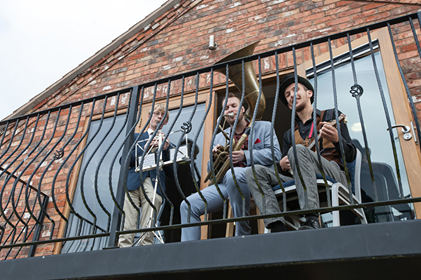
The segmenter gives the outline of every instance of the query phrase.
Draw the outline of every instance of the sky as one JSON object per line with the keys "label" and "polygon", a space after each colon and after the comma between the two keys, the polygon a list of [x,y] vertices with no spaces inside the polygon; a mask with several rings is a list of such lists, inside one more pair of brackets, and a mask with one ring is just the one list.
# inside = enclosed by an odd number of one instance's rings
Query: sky
{"label": "sky", "polygon": [[0,0],[0,120],[4,119],[14,111],[47,88],[112,41],[161,6],[166,0],[74,0],[70,1],[60,0]]}

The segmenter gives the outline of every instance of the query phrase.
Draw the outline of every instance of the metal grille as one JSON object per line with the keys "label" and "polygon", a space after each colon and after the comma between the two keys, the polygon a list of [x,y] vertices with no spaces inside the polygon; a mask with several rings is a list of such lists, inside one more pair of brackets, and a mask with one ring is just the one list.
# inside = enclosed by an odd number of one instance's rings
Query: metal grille
{"label": "metal grille", "polygon": [[[355,208],[368,209],[405,204],[412,210],[411,203],[419,202],[421,198],[408,196],[403,188],[403,173],[405,169],[398,157],[399,149],[395,143],[391,108],[388,104],[386,91],[375,55],[379,49],[377,40],[371,38],[373,32],[381,28],[387,28],[392,45],[393,53],[404,87],[414,122],[412,130],[413,136],[419,140],[421,133],[416,110],[412,96],[420,92],[418,87],[409,87],[412,72],[419,72],[421,53],[419,42],[420,26],[420,13],[418,13],[289,46],[227,62],[80,101],[0,122],[1,131],[0,150],[0,259],[8,259],[52,254],[55,246],[62,248],[61,252],[89,251],[116,246],[119,235],[123,233],[121,226],[130,154],[135,148],[134,130],[141,122],[142,107],[164,101],[168,108],[170,97],[176,94],[179,98],[179,108],[166,126],[169,132],[182,129],[178,138],[172,141],[177,152],[183,144],[186,134],[191,137],[190,155],[196,154],[195,147],[203,147],[198,139],[209,119],[216,86],[226,85],[224,100],[218,103],[226,102],[229,89],[229,77],[215,72],[222,69],[227,75],[229,66],[237,64],[244,66],[249,61],[253,62],[259,82],[259,97],[263,91],[265,74],[274,77],[273,103],[267,106],[273,130],[281,121],[278,101],[280,80],[287,71],[297,73],[299,64],[309,59],[312,65],[307,71],[307,76],[313,79],[315,108],[323,93],[319,93],[319,76],[328,68],[331,79],[330,85],[335,116],[339,116],[338,93],[346,87],[356,102],[354,108],[361,126],[361,137],[374,196],[373,201],[357,204],[350,194],[351,205],[333,206],[330,192],[326,191],[327,207],[309,210],[288,210],[285,191],[281,212],[273,215],[245,216],[245,198],[243,193],[243,216],[227,219],[228,199],[219,192],[224,203],[221,219],[207,220],[208,210],[205,206],[205,220],[200,223],[181,224],[174,221],[179,211],[178,204],[164,193],[163,198],[169,214],[167,224],[152,228],[139,228],[130,232],[178,230],[183,227],[223,224],[230,222],[250,221],[268,217],[293,216],[314,213],[328,213],[334,210],[346,210]],[[376,144],[368,139],[366,124],[370,114],[362,109],[366,100],[359,82],[361,78],[355,65],[359,55],[351,43],[363,36],[367,36],[368,42],[361,56],[370,58],[378,94],[383,108],[382,118],[386,121],[389,137],[380,141],[389,142],[391,149],[383,152],[393,155],[393,175],[397,183],[398,198],[379,199],[379,182],[376,178],[371,155],[368,151]],[[416,46],[416,55],[411,57],[411,62],[400,56],[395,45],[402,33]],[[189,179],[195,190],[200,193],[200,176],[194,159],[187,162]],[[175,163],[171,165],[174,172],[176,194],[191,208]],[[351,67],[351,85],[338,85],[337,73],[345,62]],[[180,128],[175,126],[183,113],[184,99],[187,94],[194,96],[193,108]],[[196,113],[199,103],[199,92],[207,91],[206,107],[200,115]],[[341,46],[349,46],[344,56],[333,56],[333,50]],[[213,141],[221,123],[223,112],[221,112],[211,138],[204,141]],[[327,54],[329,58],[322,64],[316,64],[316,54]],[[290,128],[294,128],[295,107],[291,113]],[[150,122],[150,117],[140,129],[140,133],[145,132]],[[156,209],[155,221],[159,221],[163,210]],[[199,123],[190,129],[186,129],[194,118]],[[250,144],[252,168],[254,169],[253,148]],[[211,150],[199,151],[200,155],[211,154]],[[317,154],[320,162],[320,148],[316,145]],[[298,161],[298,173],[304,163]],[[273,164],[277,164],[273,153]],[[296,145],[292,150],[296,155]],[[326,183],[326,175],[321,173]],[[159,148],[158,155],[164,152]],[[342,128],[338,126],[339,136]],[[340,148],[344,156],[342,143]]]}

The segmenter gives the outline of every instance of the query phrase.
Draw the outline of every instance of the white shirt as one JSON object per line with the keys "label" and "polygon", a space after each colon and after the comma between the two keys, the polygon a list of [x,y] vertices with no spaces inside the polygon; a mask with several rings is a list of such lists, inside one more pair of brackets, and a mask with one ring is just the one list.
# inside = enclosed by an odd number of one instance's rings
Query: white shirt
{"label": "white shirt", "polygon": [[150,128],[149,127],[147,131],[149,135],[149,139],[151,139],[152,136],[155,131]]}

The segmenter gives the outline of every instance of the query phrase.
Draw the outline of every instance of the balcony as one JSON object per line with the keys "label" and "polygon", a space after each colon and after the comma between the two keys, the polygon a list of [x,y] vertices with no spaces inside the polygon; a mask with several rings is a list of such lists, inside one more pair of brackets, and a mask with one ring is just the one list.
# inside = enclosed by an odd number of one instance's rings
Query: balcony
{"label": "balcony", "polygon": [[[413,276],[420,260],[421,246],[418,235],[421,224],[416,218],[421,215],[420,148],[421,131],[415,102],[421,87],[414,83],[419,74],[421,53],[420,42],[420,13],[380,23],[229,61],[107,94],[77,101],[1,122],[0,151],[0,271],[12,279],[72,279],[87,278],[127,279],[139,276],[146,278],[174,278],[264,276],[273,277],[275,273],[303,278],[316,276],[324,279],[353,278],[361,276],[391,278]],[[281,204],[282,211],[273,215],[257,215],[229,218],[227,198],[221,211],[204,217],[202,222],[195,224],[180,224],[179,205],[189,194],[204,189],[211,144],[222,122],[222,103],[236,86],[228,77],[230,68],[237,64],[242,78],[250,61],[257,78],[259,97],[263,94],[267,98],[262,120],[270,121],[278,139],[295,124],[291,120],[295,113],[279,102],[279,81],[287,74],[294,72],[309,79],[315,87],[315,106],[320,109],[331,108],[345,112],[352,141],[362,154],[360,178],[361,203],[348,196],[350,203],[334,206],[327,185],[321,209],[301,210]],[[148,112],[156,103],[165,104],[170,120],[163,130],[174,147],[174,154],[187,151],[188,159],[181,157],[179,162],[169,164],[177,176],[168,179],[164,196],[165,204],[155,215],[156,227],[135,229],[136,236],[152,230],[165,239],[165,245],[156,240],[154,245],[120,249],[116,247],[119,235],[126,233],[121,227],[130,153],[135,149],[134,134],[146,131],[150,121]],[[324,229],[260,234],[256,222],[268,217],[286,217],[290,219],[312,213],[320,213]],[[225,228],[233,223],[248,220],[252,226],[252,236],[226,237]],[[180,228],[202,226],[202,238],[207,240],[180,242]],[[369,224],[359,224],[352,213],[353,208],[363,210]],[[334,214],[341,212],[340,226],[334,227]],[[139,169],[147,159],[141,156]],[[253,155],[253,144],[249,148]]]}

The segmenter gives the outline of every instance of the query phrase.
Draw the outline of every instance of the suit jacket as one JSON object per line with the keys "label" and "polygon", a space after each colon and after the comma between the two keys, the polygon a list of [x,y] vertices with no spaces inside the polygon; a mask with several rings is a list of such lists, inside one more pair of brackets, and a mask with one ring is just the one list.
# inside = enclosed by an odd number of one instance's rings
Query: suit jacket
{"label": "suit jacket", "polygon": [[[271,143],[271,123],[266,121],[256,121],[254,125],[253,136],[252,142],[250,142],[251,131],[248,138],[246,141],[250,141],[248,143],[249,150],[244,150],[245,156],[245,162],[246,166],[251,166],[251,160],[250,156],[252,143],[254,143],[253,150],[253,162],[260,165],[269,166],[273,165],[273,162],[271,148],[272,148]],[[278,164],[281,158],[281,153],[279,143],[275,131],[273,133],[273,145],[275,159]],[[225,137],[220,131],[215,137],[213,145],[219,144],[225,147]],[[231,132],[231,127],[224,130],[229,137]],[[210,169],[210,162],[208,162],[208,172]]]}
{"label": "suit jacket", "polygon": [[[130,167],[128,172],[127,185],[127,189],[130,191],[134,191],[140,187],[141,179],[142,183],[148,175],[151,179],[154,185],[157,174],[156,168],[145,172],[140,171],[139,173],[135,172],[135,161],[136,163],[135,149],[137,149],[137,153],[138,157],[143,156],[143,150],[136,146],[133,150],[130,155]],[[172,165],[168,165],[163,168],[163,171],[159,171],[159,181],[161,184],[163,190],[165,193],[165,175],[169,176],[173,176]],[[164,162],[170,159],[169,149],[162,151],[162,155]],[[148,132],[144,132],[140,137],[138,141],[148,140],[149,136]],[[156,192],[162,196],[161,187],[160,189],[159,185]],[[138,133],[134,133],[134,142],[139,135]],[[148,141],[143,141],[141,145],[145,145]]]}

